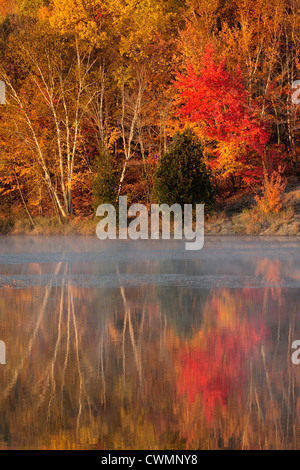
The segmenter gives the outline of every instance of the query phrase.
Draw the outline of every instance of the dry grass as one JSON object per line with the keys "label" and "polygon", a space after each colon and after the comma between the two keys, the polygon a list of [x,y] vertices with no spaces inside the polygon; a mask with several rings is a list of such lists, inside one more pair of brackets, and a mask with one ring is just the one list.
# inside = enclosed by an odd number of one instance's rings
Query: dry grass
{"label": "dry grass", "polygon": [[[283,235],[295,236],[300,234],[300,214],[295,211],[294,205],[291,202],[278,212],[274,213],[266,213],[257,205],[250,209],[245,209],[240,213],[231,217],[226,215],[225,211],[212,213],[206,216],[205,229],[206,234],[225,235]],[[0,219],[0,234],[5,235],[9,234],[18,235],[69,235],[73,234],[84,235],[94,235],[96,231],[97,219],[73,217],[61,222],[57,217],[38,217],[34,219],[34,226],[32,226],[28,218],[22,218],[14,220],[12,218]]]}
{"label": "dry grass", "polygon": [[295,217],[295,213],[293,207],[291,206],[276,213],[266,213],[256,206],[251,209],[246,209],[242,211],[242,213],[232,218],[233,230],[236,234],[257,235],[267,230],[270,235],[277,234],[280,229],[288,235],[295,235],[298,233],[299,225],[293,220]]}
{"label": "dry grass", "polygon": [[216,213],[206,219],[205,229],[207,234],[234,235],[282,235],[295,236],[300,233],[300,215],[296,214],[293,206],[286,207],[275,213],[265,213],[258,205],[250,209],[245,209],[240,213],[232,217],[227,216],[224,212],[220,213]]}
{"label": "dry grass", "polygon": [[27,235],[67,235],[72,234],[87,235],[91,235],[95,234],[97,221],[89,218],[78,218],[74,217],[62,222],[56,217],[44,218],[46,217],[38,217],[34,219],[34,226],[30,223],[29,219],[18,219],[13,221],[12,219],[4,220],[0,220],[0,234]]}

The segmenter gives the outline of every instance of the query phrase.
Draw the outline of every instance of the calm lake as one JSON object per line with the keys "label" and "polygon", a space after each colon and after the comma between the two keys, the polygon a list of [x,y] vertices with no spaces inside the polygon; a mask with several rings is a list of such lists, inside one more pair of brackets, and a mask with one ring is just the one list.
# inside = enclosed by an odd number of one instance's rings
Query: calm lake
{"label": "calm lake", "polygon": [[6,364],[0,365],[0,449],[265,449],[300,448],[300,366],[292,363],[292,342],[300,339],[300,240],[295,238],[207,237],[201,251],[185,251],[183,241],[100,241],[95,237],[70,237],[0,237],[0,338],[6,345]]}

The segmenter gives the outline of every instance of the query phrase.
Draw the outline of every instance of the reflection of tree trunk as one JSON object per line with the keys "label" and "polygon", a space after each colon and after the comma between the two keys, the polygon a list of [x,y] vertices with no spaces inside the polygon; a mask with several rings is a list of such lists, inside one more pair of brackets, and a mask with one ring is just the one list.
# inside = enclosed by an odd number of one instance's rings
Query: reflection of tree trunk
{"label": "reflection of tree trunk", "polygon": [[143,308],[142,317],[140,326],[139,331],[138,346],[139,352],[141,349],[141,344],[143,336],[143,331],[145,319],[146,305],[146,299]]}
{"label": "reflection of tree trunk", "polygon": [[101,339],[99,342],[99,348],[98,365],[97,370],[98,376],[99,378],[99,368],[101,372],[101,378],[103,390],[102,391],[102,403],[105,407],[106,403],[106,383],[104,369],[104,364],[103,351],[104,347],[103,334],[101,335]]}
{"label": "reflection of tree trunk", "polygon": [[[167,322],[165,314],[162,319],[162,314],[161,316],[160,314],[160,356],[162,356],[165,351],[166,340],[167,330]],[[163,319],[163,324],[162,326],[162,321]]]}
{"label": "reflection of tree trunk", "polygon": [[63,397],[65,381],[65,376],[67,368],[69,358],[70,344],[70,311],[71,309],[70,296],[68,296],[67,320],[67,339],[66,337],[67,344],[63,369],[62,377],[61,394],[61,418],[63,415]]}
{"label": "reflection of tree trunk", "polygon": [[123,368],[123,393],[125,389],[126,365],[126,361],[125,344],[125,338],[127,326],[127,311],[125,311],[125,315],[124,320],[122,338],[122,350]]}
{"label": "reflection of tree trunk", "polygon": [[77,362],[78,372],[80,383],[79,387],[80,387],[79,391],[78,406],[79,404],[78,411],[77,420],[77,424],[76,428],[78,433],[80,423],[80,419],[82,411],[82,401],[83,379],[80,365],[79,348],[78,333],[74,307],[73,297],[70,285],[69,287],[69,294],[71,301],[71,307],[73,326],[74,327],[75,341],[76,356]]}
{"label": "reflection of tree trunk", "polygon": [[[30,355],[36,338],[41,325],[42,320],[45,312],[48,301],[49,296],[52,289],[52,287],[47,287],[45,293],[44,298],[40,312],[38,317],[36,323],[33,333],[28,344],[28,348],[27,349],[26,354],[24,354],[20,364],[15,370],[14,374],[12,379],[5,389],[2,396],[3,401],[9,394],[13,388],[15,386],[26,361]],[[61,262],[59,262],[56,269],[55,274],[56,275],[60,272]]]}
{"label": "reflection of tree trunk", "polygon": [[128,311],[128,317],[129,331],[133,349],[134,352],[136,365],[139,376],[140,384],[142,385],[143,380],[142,379],[142,365],[140,352],[137,347],[135,341],[133,328],[131,320],[131,312],[129,308]]}
{"label": "reflection of tree trunk", "polygon": [[[120,290],[124,305],[125,309],[125,316],[123,334],[123,352],[124,354],[124,341],[127,321],[128,319],[129,332],[135,359],[136,367],[138,372],[140,384],[142,387],[143,383],[143,379],[142,366],[141,355],[139,349],[136,344],[135,340],[133,327],[131,319],[131,311],[128,305],[126,297],[125,290],[120,284]],[[125,356],[123,355],[123,367],[125,367],[124,360],[125,362]],[[119,272],[117,268],[118,277],[119,276]],[[118,281],[120,282],[120,277]]]}
{"label": "reflection of tree trunk", "polygon": [[54,375],[56,361],[59,348],[61,342],[62,322],[63,312],[64,290],[64,285],[62,288],[60,306],[59,310],[58,329],[57,339],[56,342],[53,357],[51,363],[51,394],[48,407],[48,420],[50,419],[51,407],[52,402],[55,396],[56,386],[55,377],[55,373]]}
{"label": "reflection of tree trunk", "polygon": [[263,359],[263,363],[265,372],[268,390],[269,391],[271,407],[276,430],[276,436],[278,435],[277,424],[277,422],[275,408],[272,390],[271,386],[269,373],[267,368],[266,363],[264,347],[262,344],[261,349],[261,354]]}

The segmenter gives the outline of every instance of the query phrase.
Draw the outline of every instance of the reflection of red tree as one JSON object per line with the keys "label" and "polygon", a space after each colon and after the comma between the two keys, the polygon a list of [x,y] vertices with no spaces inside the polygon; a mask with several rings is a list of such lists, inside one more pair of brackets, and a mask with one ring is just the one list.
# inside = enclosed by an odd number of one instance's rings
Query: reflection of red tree
{"label": "reflection of red tree", "polygon": [[228,398],[236,391],[240,400],[244,383],[247,377],[247,364],[249,364],[249,356],[255,345],[263,339],[266,335],[266,329],[262,326],[259,332],[256,332],[254,327],[249,327],[236,332],[228,331],[210,331],[206,339],[206,348],[194,347],[187,351],[180,351],[179,358],[180,370],[177,382],[177,390],[179,394],[186,394],[188,398],[189,403],[193,403],[199,393],[201,394],[206,418],[209,423],[212,420],[217,403],[220,404],[223,410],[226,408]]}
{"label": "reflection of red tree", "polygon": [[255,275],[258,277],[262,277],[263,280],[267,285],[269,282],[270,286],[268,289],[264,289],[264,293],[265,299],[269,297],[270,292],[274,300],[280,305],[282,305],[283,299],[283,294],[282,296],[283,289],[280,285],[281,281],[282,281],[283,265],[282,261],[278,260],[273,260],[265,259],[257,262],[257,265]]}

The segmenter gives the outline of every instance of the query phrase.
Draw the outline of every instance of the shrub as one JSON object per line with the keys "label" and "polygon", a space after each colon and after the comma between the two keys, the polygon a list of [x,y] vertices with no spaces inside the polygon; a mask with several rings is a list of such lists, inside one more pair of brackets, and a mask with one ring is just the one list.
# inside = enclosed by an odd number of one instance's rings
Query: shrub
{"label": "shrub", "polygon": [[214,199],[214,191],[211,179],[211,175],[203,160],[203,153],[202,144],[192,130],[188,129],[176,134],[171,145],[167,151],[162,157],[158,165],[154,178],[154,193],[157,200],[160,204],[164,203],[171,205],[178,203],[183,207],[184,204],[204,204],[209,208],[213,205]]}
{"label": "shrub", "polygon": [[276,213],[280,211],[282,207],[282,196],[286,186],[286,181],[282,177],[280,170],[274,172],[269,177],[266,171],[264,171],[264,183],[263,192],[261,197],[257,196],[255,198],[259,210],[264,213]]}
{"label": "shrub", "polygon": [[14,226],[14,223],[12,218],[10,217],[8,218],[0,218],[0,235],[5,235],[9,233],[10,233]]}

